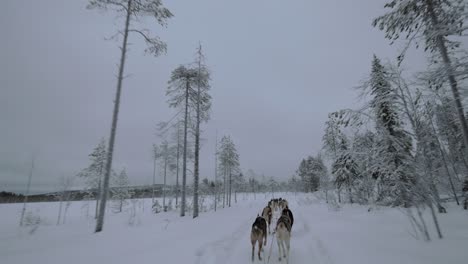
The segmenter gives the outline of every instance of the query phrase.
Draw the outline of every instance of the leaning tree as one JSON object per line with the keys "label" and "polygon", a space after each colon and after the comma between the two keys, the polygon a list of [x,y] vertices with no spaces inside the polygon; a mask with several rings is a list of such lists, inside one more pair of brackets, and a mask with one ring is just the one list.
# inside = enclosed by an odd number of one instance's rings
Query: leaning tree
{"label": "leaning tree", "polygon": [[130,33],[135,33],[143,38],[147,45],[146,52],[156,56],[166,52],[166,44],[157,37],[153,37],[149,36],[149,30],[138,27],[142,17],[149,16],[154,17],[159,25],[166,26],[167,20],[173,16],[171,12],[163,6],[161,0],[89,0],[88,9],[112,10],[125,16],[125,21],[124,30],[117,32],[123,35],[120,60],[117,80],[117,84],[109,142],[108,147],[106,164],[102,191],[98,217],[95,232],[100,232],[103,228],[106,200],[107,202],[107,193],[109,186],[109,182],[111,171],[114,145],[116,132],[121,93],[124,73],[124,68],[127,50],[128,40]]}

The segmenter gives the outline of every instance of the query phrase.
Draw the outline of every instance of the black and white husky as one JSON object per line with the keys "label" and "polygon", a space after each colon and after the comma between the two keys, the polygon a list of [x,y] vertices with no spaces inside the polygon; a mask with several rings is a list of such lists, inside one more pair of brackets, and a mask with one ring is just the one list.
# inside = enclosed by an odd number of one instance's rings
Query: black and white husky
{"label": "black and white husky", "polygon": [[258,242],[258,256],[259,260],[263,260],[262,259],[260,254],[262,250],[262,246],[266,246],[267,240],[267,224],[266,220],[262,217],[261,216],[257,216],[252,226],[251,235],[250,237],[252,246],[252,261],[254,261],[255,244]]}

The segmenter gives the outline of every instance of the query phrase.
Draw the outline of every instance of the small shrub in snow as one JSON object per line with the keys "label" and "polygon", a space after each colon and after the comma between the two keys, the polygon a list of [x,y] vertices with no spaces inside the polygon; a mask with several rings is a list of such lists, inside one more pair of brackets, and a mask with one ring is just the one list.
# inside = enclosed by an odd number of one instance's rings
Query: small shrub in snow
{"label": "small shrub in snow", "polygon": [[23,226],[29,227],[30,229],[29,233],[32,234],[36,231],[41,223],[41,219],[38,211],[34,212],[30,211],[27,211],[24,219]]}
{"label": "small shrub in snow", "polygon": [[152,205],[152,209],[153,213],[158,213],[162,211],[162,206],[160,205],[158,200],[155,200],[154,204]]}

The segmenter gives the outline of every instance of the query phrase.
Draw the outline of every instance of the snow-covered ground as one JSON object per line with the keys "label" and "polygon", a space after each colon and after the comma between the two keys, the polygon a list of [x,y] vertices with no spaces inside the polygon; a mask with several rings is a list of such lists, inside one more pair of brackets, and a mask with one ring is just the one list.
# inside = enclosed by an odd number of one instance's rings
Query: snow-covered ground
{"label": "snow-covered ground", "polygon": [[[94,222],[92,217],[86,217],[85,202],[73,202],[68,211],[66,223],[57,226],[58,203],[33,203],[27,207],[41,217],[41,225],[31,234],[32,227],[17,227],[22,204],[0,204],[0,264],[46,263],[50,264],[61,263],[73,264],[92,263],[185,263],[198,263],[202,264],[221,263],[251,263],[250,229],[254,219],[272,196],[257,195],[255,200],[252,195],[238,195],[238,203],[229,208],[220,209],[216,212],[203,213],[196,220],[188,216],[182,218],[175,212],[152,214],[149,209],[150,200],[139,201],[127,207],[125,212],[118,214],[110,212],[106,215],[104,231],[98,234],[93,234]],[[428,243],[414,238],[410,223],[405,215],[397,209],[381,208],[368,212],[367,207],[355,205],[347,205],[338,210],[331,209],[325,204],[311,195],[280,195],[288,199],[295,218],[291,241],[290,264],[311,263],[333,263],[358,264],[369,263],[410,264],[468,263],[468,213],[451,204],[447,204],[449,214],[439,215],[444,237],[443,241],[437,239],[430,223],[433,241]],[[264,264],[271,249],[270,263],[279,263],[276,241],[271,245],[273,236],[269,236],[267,246],[264,252]],[[132,217],[132,209],[136,209],[136,216]],[[255,263],[263,263],[256,259]]]}

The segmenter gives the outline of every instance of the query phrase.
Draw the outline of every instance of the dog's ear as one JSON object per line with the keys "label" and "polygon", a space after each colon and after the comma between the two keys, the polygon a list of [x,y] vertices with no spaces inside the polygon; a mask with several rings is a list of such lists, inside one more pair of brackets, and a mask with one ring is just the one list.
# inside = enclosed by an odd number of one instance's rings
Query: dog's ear
{"label": "dog's ear", "polygon": [[258,217],[261,215],[257,214],[257,218]]}

